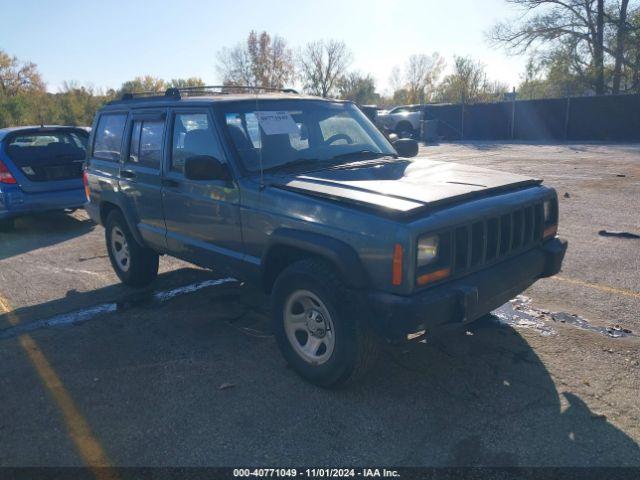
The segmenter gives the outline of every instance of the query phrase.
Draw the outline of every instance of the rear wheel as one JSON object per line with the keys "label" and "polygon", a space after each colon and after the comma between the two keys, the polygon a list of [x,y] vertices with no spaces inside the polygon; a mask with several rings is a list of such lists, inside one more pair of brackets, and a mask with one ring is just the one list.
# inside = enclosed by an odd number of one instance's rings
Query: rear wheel
{"label": "rear wheel", "polygon": [[122,282],[128,285],[138,287],[145,286],[151,283],[157,276],[159,261],[159,257],[156,252],[139,244],[132,235],[121,212],[113,211],[108,216],[105,226],[105,235],[108,254],[113,268]]}
{"label": "rear wheel", "polygon": [[282,353],[289,364],[300,376],[313,383],[325,387],[336,387],[356,381],[363,377],[375,363],[379,347],[378,341],[363,320],[362,316],[352,299],[346,298],[346,290],[340,278],[328,263],[317,259],[307,259],[295,263],[285,269],[276,281],[273,292],[273,312],[274,332]]}

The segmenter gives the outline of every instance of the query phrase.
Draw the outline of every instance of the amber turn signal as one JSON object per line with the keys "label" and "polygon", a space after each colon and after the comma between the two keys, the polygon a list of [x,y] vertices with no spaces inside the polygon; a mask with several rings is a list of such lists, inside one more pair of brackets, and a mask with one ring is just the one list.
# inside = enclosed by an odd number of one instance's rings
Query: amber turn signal
{"label": "amber turn signal", "polygon": [[443,279],[448,277],[451,273],[451,268],[447,267],[426,274],[420,275],[417,279],[418,285],[424,285],[428,283],[432,283]]}
{"label": "amber turn signal", "polygon": [[401,285],[402,281],[402,271],[403,251],[403,247],[399,244],[395,244],[393,255],[392,268],[392,285],[397,286]]}
{"label": "amber turn signal", "polygon": [[544,229],[543,238],[547,239],[551,237],[555,237],[557,233],[557,228],[558,228],[557,224],[553,224],[548,226]]}

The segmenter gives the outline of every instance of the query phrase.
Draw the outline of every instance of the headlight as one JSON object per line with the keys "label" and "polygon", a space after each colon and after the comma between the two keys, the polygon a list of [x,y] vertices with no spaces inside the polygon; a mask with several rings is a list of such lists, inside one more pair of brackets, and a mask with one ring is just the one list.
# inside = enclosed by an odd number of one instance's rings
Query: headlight
{"label": "headlight", "polygon": [[549,199],[544,201],[543,205],[544,217],[544,222],[545,224],[549,224],[551,222],[553,213],[553,208],[552,201],[553,200]]}
{"label": "headlight", "polygon": [[417,266],[422,267],[431,264],[437,259],[438,255],[439,237],[436,235],[432,236],[424,236],[419,238],[417,248]]}

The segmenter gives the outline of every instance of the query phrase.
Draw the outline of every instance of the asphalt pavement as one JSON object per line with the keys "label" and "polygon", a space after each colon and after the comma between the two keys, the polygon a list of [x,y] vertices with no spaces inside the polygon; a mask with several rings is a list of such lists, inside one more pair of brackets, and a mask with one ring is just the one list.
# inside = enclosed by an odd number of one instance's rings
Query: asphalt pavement
{"label": "asphalt pavement", "polygon": [[[217,274],[171,258],[161,258],[161,275],[149,289],[138,291],[119,284],[106,255],[102,228],[93,224],[82,210],[69,215],[50,214],[20,219],[14,232],[0,234],[0,466],[284,466],[288,465],[351,466],[389,465],[400,466],[640,466],[640,316],[640,239],[598,235],[599,230],[640,232],[640,145],[546,145],[471,143],[422,147],[422,153],[433,159],[456,161],[542,177],[560,193],[561,235],[571,242],[565,265],[559,276],[537,282],[514,306],[512,315],[499,315],[473,324],[468,330],[399,349],[386,349],[372,374],[364,382],[345,390],[329,391],[305,383],[286,366],[269,331],[268,311],[263,297]],[[552,313],[576,315],[586,323],[563,321]],[[630,334],[615,339],[623,329]]]}

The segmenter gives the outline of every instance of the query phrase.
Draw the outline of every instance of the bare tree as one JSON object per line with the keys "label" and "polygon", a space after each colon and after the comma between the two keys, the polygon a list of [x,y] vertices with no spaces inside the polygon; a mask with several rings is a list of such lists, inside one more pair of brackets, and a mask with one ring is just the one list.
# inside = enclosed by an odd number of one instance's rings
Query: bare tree
{"label": "bare tree", "polygon": [[351,72],[343,76],[343,77],[338,83],[338,87],[341,98],[353,101],[361,105],[377,102],[380,98],[380,95],[376,93],[375,79],[369,75],[364,75],[359,72]]}
{"label": "bare tree", "polygon": [[308,43],[298,55],[298,61],[300,69],[300,75],[305,89],[314,95],[318,95],[324,97],[334,94],[340,80],[345,74],[348,67],[351,62],[351,55],[344,42],[333,40],[323,40],[309,43]]}
{"label": "bare tree", "polygon": [[522,53],[541,45],[553,48],[564,48],[568,45],[572,45],[577,63],[588,66],[583,68],[584,74],[590,76],[597,95],[605,92],[605,79],[604,54],[614,55],[613,50],[604,42],[606,22],[606,8],[604,0],[507,0],[507,2],[520,7],[524,14],[519,21],[510,20],[497,24],[489,35],[495,43],[506,46],[512,53]]}
{"label": "bare tree", "polygon": [[[603,95],[605,92],[604,67],[604,0],[596,0],[597,4],[596,18],[595,41],[593,48],[593,61],[595,72],[596,82],[596,95]],[[586,11],[590,13],[589,9]]]}
{"label": "bare tree", "polygon": [[455,103],[470,103],[497,100],[508,90],[507,86],[498,82],[493,82],[488,79],[482,64],[468,57],[455,57],[453,72],[445,77],[439,86],[436,97],[439,101]]}
{"label": "bare tree", "polygon": [[433,91],[436,83],[442,72],[445,63],[443,58],[437,52],[430,55],[421,54],[409,57],[405,72],[408,93],[412,103],[424,103],[430,94],[429,90]]}
{"label": "bare tree", "polygon": [[30,62],[21,62],[17,57],[8,55],[5,51],[0,50],[0,94],[8,96],[14,96],[26,92],[32,92],[37,91],[42,93],[45,89],[45,85],[35,64]]}
{"label": "bare tree", "polygon": [[622,73],[622,67],[625,51],[625,45],[627,34],[627,20],[629,0],[621,0],[619,8],[616,36],[615,53],[615,63],[613,75],[612,89],[612,93],[616,94],[620,93],[620,89]]}
{"label": "bare tree", "polygon": [[403,103],[424,103],[430,100],[435,90],[435,86],[444,69],[445,61],[436,51],[430,55],[422,54],[410,56],[402,70],[398,67],[393,68],[390,78],[390,82],[394,91],[394,99]]}
{"label": "bare tree", "polygon": [[217,68],[223,78],[223,82],[228,85],[258,86],[263,87],[283,88],[294,79],[295,73],[293,54],[284,39],[278,36],[271,37],[265,30],[259,34],[254,31],[250,31],[245,45],[241,43],[232,48],[223,48],[218,54],[218,61]]}

